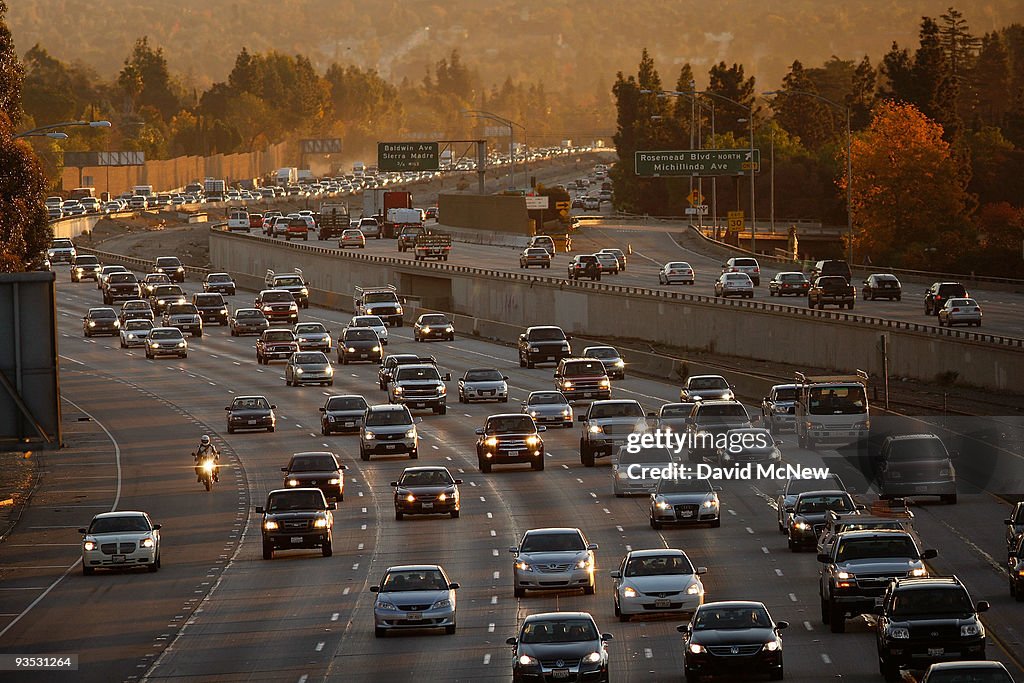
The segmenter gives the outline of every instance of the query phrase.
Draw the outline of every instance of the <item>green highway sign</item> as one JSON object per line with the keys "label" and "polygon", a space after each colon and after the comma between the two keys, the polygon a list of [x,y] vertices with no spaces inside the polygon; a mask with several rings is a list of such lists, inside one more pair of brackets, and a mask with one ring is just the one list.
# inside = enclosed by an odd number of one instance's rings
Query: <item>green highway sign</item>
{"label": "green highway sign", "polygon": [[380,171],[424,171],[439,170],[439,144],[435,142],[378,142],[378,167]]}
{"label": "green highway sign", "polygon": [[643,177],[692,176],[724,176],[750,174],[752,162],[754,171],[759,171],[759,150],[742,149],[722,150],[701,150],[649,151],[635,151],[635,174]]}

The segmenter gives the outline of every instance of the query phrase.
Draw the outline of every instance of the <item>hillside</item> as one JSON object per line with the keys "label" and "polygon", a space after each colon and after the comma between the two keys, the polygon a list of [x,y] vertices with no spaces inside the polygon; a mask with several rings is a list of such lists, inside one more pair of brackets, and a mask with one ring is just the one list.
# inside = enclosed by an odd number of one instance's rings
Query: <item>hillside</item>
{"label": "hillside", "polygon": [[[699,3],[688,0],[601,0],[589,3],[525,0],[384,0],[373,3],[354,0],[178,0],[172,4],[161,0],[93,0],[85,5],[64,0],[11,1],[8,20],[20,53],[39,43],[58,59],[83,62],[108,78],[116,74],[137,38],[148,34],[151,43],[164,48],[172,71],[184,75],[188,86],[202,88],[225,78],[240,48],[306,54],[321,71],[332,61],[375,67],[392,82],[422,79],[426,69],[456,47],[487,84],[513,79],[536,80],[540,74],[558,77],[579,93],[607,92],[617,70],[634,72],[642,46],[649,48],[666,81],[675,80],[675,65],[690,61],[700,79],[717,60],[742,63],[765,87],[775,87],[793,59],[818,64],[834,54],[847,60],[867,55],[876,61],[894,40],[905,46],[915,42],[921,15],[937,16],[946,10],[951,0],[852,0],[843,3],[814,0],[723,0],[718,3]],[[984,0],[960,7],[976,36],[1024,19],[1024,5],[1018,0]]]}

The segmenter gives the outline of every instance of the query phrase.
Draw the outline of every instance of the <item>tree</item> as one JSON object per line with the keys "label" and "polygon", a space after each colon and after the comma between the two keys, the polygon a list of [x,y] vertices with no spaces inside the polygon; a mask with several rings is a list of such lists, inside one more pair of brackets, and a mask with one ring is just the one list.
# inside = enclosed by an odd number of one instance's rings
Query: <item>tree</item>
{"label": "tree", "polygon": [[[43,200],[46,192],[46,179],[35,154],[26,142],[13,139],[14,129],[6,113],[0,110],[0,272],[18,272],[28,270],[40,262],[41,256],[52,240],[52,229],[49,224]],[[10,100],[7,105],[17,109],[20,103],[16,100]]]}
{"label": "tree", "polygon": [[0,0],[0,112],[6,114],[10,122],[16,124],[20,122],[22,113],[21,106],[21,91],[24,75],[24,69],[15,50],[12,35],[6,24],[5,16],[8,9],[5,0]]}
{"label": "tree", "polygon": [[1011,87],[1009,54],[999,33],[992,32],[983,36],[977,61],[972,71],[972,83],[978,99],[978,115],[984,125],[1000,127],[1003,123],[1005,115],[1011,103],[1006,96]]}
{"label": "tree", "polygon": [[853,130],[861,130],[869,124],[872,108],[876,99],[876,91],[878,74],[871,64],[869,57],[865,56],[857,66],[854,71],[850,94],[847,103],[851,110],[851,126]]}
{"label": "tree", "polygon": [[900,48],[897,43],[893,42],[889,51],[883,58],[880,69],[881,80],[878,93],[880,98],[903,102],[913,101],[915,88],[913,66],[908,50]]}
{"label": "tree", "polygon": [[[958,168],[952,156],[949,143],[944,140],[942,126],[926,117],[913,105],[884,101],[876,105],[869,128],[855,137],[852,144],[853,164],[853,212],[856,229],[855,252],[869,256],[875,262],[891,263],[900,267],[936,270],[955,268],[958,259],[971,245],[965,213],[969,200]],[[844,191],[848,179],[844,175],[839,184]]]}
{"label": "tree", "polygon": [[951,76],[958,82],[967,75],[973,60],[974,56],[981,45],[981,40],[971,34],[968,25],[961,12],[950,6],[945,14],[940,15],[941,24],[939,28],[940,42]]}
{"label": "tree", "polygon": [[166,122],[181,109],[180,87],[172,80],[162,48],[153,49],[148,42],[148,36],[137,40],[131,54],[125,61],[117,82],[134,110],[146,106],[155,108]]}
{"label": "tree", "polygon": [[736,118],[749,116],[755,95],[755,77],[745,78],[743,66],[735,63],[729,68],[723,61],[710,69],[708,90],[735,101],[739,102],[741,106],[734,105],[718,98],[716,127],[719,132],[732,132],[738,137],[742,136],[750,124],[738,122]]}
{"label": "tree", "polygon": [[936,118],[939,88],[949,72],[947,59],[942,44],[938,24],[931,18],[923,16],[919,33],[920,45],[915,53],[912,70],[914,80],[909,103],[913,104],[924,114],[930,118]]}
{"label": "tree", "polygon": [[832,109],[814,96],[819,92],[816,86],[809,77],[800,61],[793,61],[789,72],[784,78],[780,94],[775,97],[771,105],[775,112],[775,119],[783,129],[796,136],[808,149],[817,149],[834,137]]}
{"label": "tree", "polygon": [[983,205],[977,215],[976,222],[980,243],[975,260],[978,266],[993,275],[1014,276],[1019,272],[1019,255],[1024,235],[1024,209],[1005,202]]}

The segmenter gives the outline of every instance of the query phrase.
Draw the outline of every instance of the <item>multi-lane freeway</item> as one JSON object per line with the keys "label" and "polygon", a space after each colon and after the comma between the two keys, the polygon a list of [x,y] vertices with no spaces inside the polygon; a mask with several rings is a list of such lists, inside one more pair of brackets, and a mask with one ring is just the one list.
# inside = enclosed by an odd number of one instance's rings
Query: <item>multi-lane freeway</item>
{"label": "multi-lane freeway", "polygon": [[[592,612],[602,631],[611,632],[611,677],[617,681],[680,681],[683,661],[676,619],[618,623],[613,614],[609,572],[629,549],[679,546],[708,571],[706,600],[751,599],[765,601],[774,617],[793,624],[784,634],[787,679],[806,681],[879,681],[873,630],[863,618],[849,623],[847,634],[831,634],[818,618],[817,564],[812,553],[791,553],[776,527],[775,481],[722,482],[722,528],[650,529],[646,499],[615,499],[607,464],[585,469],[578,457],[578,429],[546,431],[547,467],[541,473],[513,467],[485,475],[477,472],[473,431],[490,414],[516,408],[529,391],[552,387],[551,368],[519,369],[513,349],[472,339],[414,345],[409,327],[392,329],[388,353],[429,352],[456,377],[470,367],[495,367],[510,377],[511,404],[451,404],[443,417],[420,411],[421,457],[414,463],[403,457],[359,460],[356,436],[320,436],[317,411],[328,393],[360,393],[372,403],[386,400],[377,387],[375,365],[339,365],[334,388],[286,388],[281,365],[257,366],[253,338],[230,338],[226,328],[208,327],[185,360],[146,360],[140,350],[120,350],[116,338],[82,339],[80,317],[100,299],[91,283],[71,285],[61,271],[58,286],[60,348],[69,448],[45,457],[43,486],[12,536],[0,548],[0,653],[79,654],[80,670],[73,676],[4,672],[4,680],[400,681],[409,680],[473,681],[510,678],[509,638],[527,614],[555,609]],[[940,550],[932,571],[963,577],[975,600],[988,600],[989,655],[1024,675],[1013,653],[1024,651],[1022,609],[1008,594],[1000,565],[1007,505],[984,491],[962,490],[958,506],[917,505],[916,526],[927,546]],[[332,449],[348,467],[347,493],[336,514],[333,557],[302,551],[281,552],[273,562],[260,559],[259,517],[252,510],[281,480],[280,468],[293,452]],[[391,564],[438,563],[460,584],[457,633],[414,633],[375,639],[370,588]],[[527,529],[548,526],[579,527],[597,543],[597,594],[561,593],[512,597],[510,547]],[[163,567],[159,573],[81,575],[79,533],[94,513],[112,509],[144,509],[163,526]],[[462,478],[462,516],[394,520],[390,483],[409,464],[440,464]],[[226,435],[223,410],[234,394],[264,394],[279,406],[277,432]],[[195,482],[189,454],[202,433],[212,433],[225,455],[226,472],[210,494]],[[791,464],[829,464],[866,503],[872,496],[856,470],[835,451],[805,451],[784,436],[783,455]],[[654,267],[668,234],[623,234],[636,253],[623,280],[655,284]],[[678,398],[678,385],[630,375],[614,385],[614,397],[638,399],[648,409]],[[504,269],[516,267],[512,251],[458,245],[455,258]],[[312,307],[301,318],[323,322],[335,333],[350,316]],[[367,249],[396,255],[393,242],[380,241]],[[240,290],[231,307],[250,304],[253,293]],[[910,317],[917,303],[903,301]]]}

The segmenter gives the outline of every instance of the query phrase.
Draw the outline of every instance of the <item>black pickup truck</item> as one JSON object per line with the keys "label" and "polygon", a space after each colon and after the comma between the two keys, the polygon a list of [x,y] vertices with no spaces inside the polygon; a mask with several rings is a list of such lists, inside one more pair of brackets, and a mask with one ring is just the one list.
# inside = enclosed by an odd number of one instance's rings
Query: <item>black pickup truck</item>
{"label": "black pickup truck", "polygon": [[398,251],[403,252],[407,251],[415,247],[416,240],[419,235],[425,234],[426,230],[421,226],[404,226],[397,238],[398,242]]}
{"label": "black pickup truck", "polygon": [[837,305],[840,309],[845,308],[853,310],[856,297],[856,288],[844,277],[836,275],[834,276],[821,276],[816,279],[807,294],[808,307],[822,309],[827,305]]}

